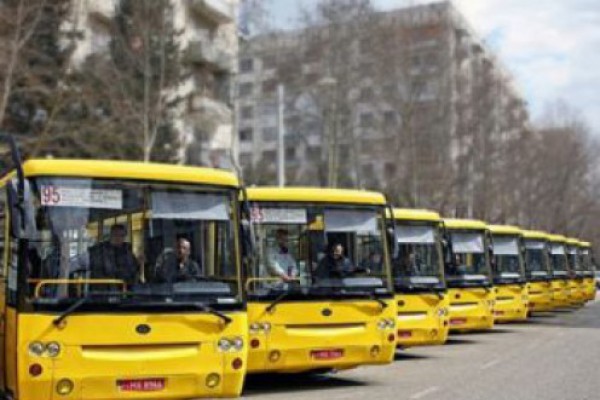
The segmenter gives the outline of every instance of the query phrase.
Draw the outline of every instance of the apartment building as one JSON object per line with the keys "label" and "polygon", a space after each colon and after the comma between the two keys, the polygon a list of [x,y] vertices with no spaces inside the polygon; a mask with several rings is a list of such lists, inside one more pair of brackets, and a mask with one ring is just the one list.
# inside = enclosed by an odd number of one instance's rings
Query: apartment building
{"label": "apartment building", "polygon": [[[171,2],[175,28],[182,33],[178,39],[185,54],[186,67],[189,72],[189,78],[177,88],[173,95],[184,97],[188,100],[183,102],[178,113],[179,117],[176,123],[178,130],[181,134],[179,156],[181,162],[225,168],[232,168],[231,160],[237,153],[237,135],[233,135],[233,123],[232,84],[237,68],[238,39],[237,22],[237,11],[240,0],[184,0]],[[119,0],[73,0],[74,20],[81,37],[72,56],[73,68],[77,68],[90,54],[108,52],[110,43],[110,24]]]}
{"label": "apartment building", "polygon": [[[277,109],[276,88],[279,83],[286,87],[285,114],[287,180],[295,184],[331,184],[331,174],[327,170],[335,167],[333,185],[382,189],[402,199],[405,204],[438,206],[450,192],[473,191],[474,176],[483,173],[480,164],[488,157],[481,142],[500,142],[526,128],[528,117],[525,104],[506,69],[450,2],[432,4],[375,13],[359,26],[350,21],[336,33],[328,26],[256,37],[245,44],[240,50],[237,102],[238,114],[239,159],[249,183],[273,183],[275,176]],[[467,214],[474,204],[464,204]],[[422,204],[421,197],[436,204]]]}

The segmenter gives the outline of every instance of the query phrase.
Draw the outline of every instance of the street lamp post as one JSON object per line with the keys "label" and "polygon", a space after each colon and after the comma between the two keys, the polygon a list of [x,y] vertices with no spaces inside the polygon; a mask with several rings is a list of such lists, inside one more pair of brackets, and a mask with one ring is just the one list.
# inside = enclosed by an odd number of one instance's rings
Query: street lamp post
{"label": "street lamp post", "polygon": [[329,187],[337,187],[337,142],[336,137],[337,103],[336,98],[337,80],[329,75],[319,80],[318,85],[323,88],[328,92],[327,99],[328,103],[327,106],[328,114],[325,123],[327,143],[327,153],[328,161],[327,165],[328,169],[328,176],[327,183]]}

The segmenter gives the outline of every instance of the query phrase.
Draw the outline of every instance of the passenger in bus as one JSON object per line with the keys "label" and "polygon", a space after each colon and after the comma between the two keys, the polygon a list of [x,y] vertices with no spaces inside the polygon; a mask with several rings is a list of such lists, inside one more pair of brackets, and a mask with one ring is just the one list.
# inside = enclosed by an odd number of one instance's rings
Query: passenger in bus
{"label": "passenger in bus", "polygon": [[117,279],[122,280],[130,285],[138,282],[140,267],[138,261],[134,255],[130,244],[125,241],[127,235],[127,231],[125,226],[121,224],[116,224],[110,227],[110,234],[109,241],[101,242],[89,248],[89,255],[91,275],[93,279]]}
{"label": "passenger in bus", "polygon": [[381,253],[377,251],[370,251],[368,258],[363,261],[361,265],[366,273],[370,273],[372,271],[381,271],[383,264],[383,258]]}
{"label": "passenger in bus", "polygon": [[191,258],[191,242],[185,238],[179,238],[176,243],[175,250],[169,248],[159,256],[156,264],[155,277],[157,283],[170,283],[195,281],[201,278],[201,269],[197,262]]}
{"label": "passenger in bus", "polygon": [[344,256],[344,249],[341,243],[335,243],[330,249],[325,257],[320,261],[315,273],[316,279],[322,279],[343,278],[352,276],[358,272],[365,272],[365,268],[355,268],[350,259]]}
{"label": "passenger in bus", "polygon": [[285,229],[277,229],[276,234],[276,248],[272,249],[268,254],[267,265],[266,264],[267,270],[270,276],[279,277],[284,282],[289,282],[294,280],[298,272],[296,259],[289,253],[288,231]]}

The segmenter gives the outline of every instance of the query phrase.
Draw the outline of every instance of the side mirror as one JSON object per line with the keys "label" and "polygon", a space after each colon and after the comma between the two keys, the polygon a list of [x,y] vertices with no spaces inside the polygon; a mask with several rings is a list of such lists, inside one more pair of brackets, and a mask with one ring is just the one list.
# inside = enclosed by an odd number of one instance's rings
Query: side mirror
{"label": "side mirror", "polygon": [[399,247],[394,228],[393,227],[389,227],[386,229],[387,239],[390,244],[391,253],[390,255],[392,259],[394,259],[398,257]]}
{"label": "side mirror", "polygon": [[10,232],[12,237],[16,239],[24,238],[25,232],[24,221],[26,220],[25,215],[25,211],[21,203],[17,192],[13,184],[10,182],[6,185],[7,191],[7,198],[9,215],[10,225]]}

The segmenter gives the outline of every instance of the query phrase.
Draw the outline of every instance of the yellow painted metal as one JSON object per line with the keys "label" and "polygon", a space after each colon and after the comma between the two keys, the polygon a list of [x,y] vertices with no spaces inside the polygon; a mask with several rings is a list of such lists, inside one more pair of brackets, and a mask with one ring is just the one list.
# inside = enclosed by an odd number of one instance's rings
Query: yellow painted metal
{"label": "yellow painted metal", "polygon": [[[397,344],[401,347],[407,347],[433,345],[440,345],[446,342],[449,332],[449,310],[450,302],[447,293],[425,292],[416,293],[397,293],[395,299],[398,307],[397,332]],[[407,209],[395,208],[391,211],[397,223],[404,222],[430,223],[437,224],[441,223],[441,216],[435,211],[419,209]]]}
{"label": "yellow painted metal", "polygon": [[396,294],[396,300],[398,307],[397,330],[397,344],[401,347],[407,347],[433,345],[440,345],[445,343],[448,337],[449,331],[449,314],[450,302],[448,294],[444,294],[441,298],[435,293],[420,293],[418,294]]}
{"label": "yellow painted metal", "polygon": [[[53,322],[57,315],[29,312],[18,312],[13,308],[5,306],[5,299],[2,295],[0,305],[3,315],[2,333],[6,341],[5,358],[9,362],[3,367],[5,381],[0,391],[8,391],[21,400],[60,399],[142,399],[155,398],[166,399],[234,397],[241,393],[247,365],[248,341],[248,322],[246,310],[226,312],[232,323],[226,324],[217,316],[206,313],[112,313],[108,310],[100,312],[70,315],[57,326]],[[226,187],[238,187],[238,180],[232,173],[210,169],[159,164],[111,161],[70,160],[30,160],[23,164],[26,177],[41,176],[104,178],[118,180],[145,180],[169,183],[202,184]],[[164,379],[165,388],[159,392],[149,393],[134,392],[125,394],[119,390],[118,380]],[[32,342],[58,343],[61,351],[53,358],[46,352],[38,357],[27,350]],[[221,351],[217,343],[224,338],[230,340],[240,338],[245,345],[239,350]],[[37,280],[36,292],[38,296],[43,286],[59,283],[80,284],[82,280]],[[73,384],[73,392],[61,396],[56,391],[58,382],[68,378]],[[39,376],[33,376],[29,370],[34,364],[42,368]],[[136,328],[146,324],[150,329],[149,334],[141,335]],[[0,187],[13,176],[13,172],[0,179]],[[6,256],[3,265],[5,272],[12,256]],[[4,248],[10,248],[8,234]],[[105,281],[101,283],[122,283],[119,281]]]}
{"label": "yellow painted metal", "polygon": [[294,202],[336,203],[341,204],[361,204],[382,205],[386,204],[385,196],[381,193],[368,191],[343,189],[304,187],[287,187],[283,188],[275,187],[253,187],[247,189],[248,199],[252,201],[271,201]]}
{"label": "yellow painted metal", "polygon": [[447,290],[450,304],[449,315],[450,331],[456,331],[460,332],[492,329],[494,325],[494,314],[495,292],[493,289],[479,288],[462,288],[458,289],[452,288]]}
{"label": "yellow painted metal", "polygon": [[[70,160],[48,159],[33,159],[24,162],[23,169],[26,177],[37,176],[59,176],[68,177],[128,179],[203,184],[236,187],[240,184],[235,175],[227,171],[208,168],[194,167],[168,164],[135,162],[108,160]],[[0,185],[4,184],[7,179],[14,175],[14,171],[0,180]]]}
{"label": "yellow painted metal", "polygon": [[511,284],[507,284],[505,285],[495,285],[496,297],[494,308],[494,317],[496,322],[503,322],[522,321],[527,319],[528,315],[528,290],[527,285]]}
{"label": "yellow painted metal", "polygon": [[[449,317],[450,331],[456,331],[460,332],[492,329],[494,325],[494,318],[495,290],[492,288],[474,287],[476,288],[448,288],[449,306]],[[447,230],[472,231],[487,232],[487,224],[481,220],[461,219],[442,219]]]}
{"label": "yellow painted metal", "polygon": [[[553,295],[552,284],[550,280],[544,281],[536,281],[530,280],[527,285],[528,293],[528,310],[531,312],[545,312],[553,310],[554,308],[552,300]],[[523,239],[548,242],[550,235],[544,231],[534,230],[522,230]]]}
{"label": "yellow painted metal", "polygon": [[488,225],[484,222],[479,220],[465,219],[460,219],[445,218],[443,221],[447,229],[463,229],[486,230]]}
{"label": "yellow painted metal", "polygon": [[530,230],[522,230],[523,237],[526,239],[530,239],[535,240],[535,239],[539,240],[548,241],[550,238],[550,234],[547,233],[542,231]]}
{"label": "yellow painted metal", "polygon": [[[387,364],[392,361],[396,345],[395,341],[394,328],[379,329],[378,324],[382,319],[395,320],[396,308],[391,300],[385,302],[390,305],[384,309],[377,302],[360,300],[343,301],[321,300],[312,302],[303,302],[285,301],[278,304],[271,312],[267,311],[268,302],[248,302],[248,316],[251,324],[268,325],[269,329],[251,330],[249,335],[250,345],[248,372],[268,372],[295,373],[311,370],[326,369],[347,369],[365,365]],[[341,350],[344,356],[335,359],[316,360],[311,356],[311,352],[316,350]],[[280,355],[275,359],[269,356],[274,352]]]}
{"label": "yellow painted metal", "polygon": [[[267,309],[270,302],[248,301],[248,320],[250,325],[249,338],[248,373],[266,372],[295,373],[312,370],[343,369],[353,368],[363,365],[378,365],[392,362],[396,345],[395,327],[390,326],[383,328],[378,327],[382,321],[395,321],[397,308],[392,298],[383,300],[388,306],[384,308],[376,301],[368,300],[350,300],[316,299],[312,301],[280,301],[269,313]],[[283,204],[304,203],[317,203],[334,206],[344,204],[377,205],[385,206],[385,197],[380,193],[355,190],[289,187],[283,188],[261,187],[247,189],[248,200],[253,201],[279,202]],[[340,350],[344,356],[332,359],[314,359],[311,352],[319,350]],[[322,221],[316,221],[309,229],[323,229]],[[250,278],[246,288],[262,279]],[[258,330],[251,329],[254,326],[261,326]]]}
{"label": "yellow painted metal", "polygon": [[[526,284],[495,284],[496,298],[494,308],[494,317],[496,322],[501,322],[522,321],[527,319],[528,315],[528,300],[529,302],[528,287]],[[517,226],[505,225],[487,225],[492,236],[503,236],[522,237],[523,230]]]}
{"label": "yellow painted metal", "polygon": [[[553,278],[552,283],[552,290],[553,296],[552,303],[554,308],[562,308],[571,306],[572,302],[571,300],[570,283],[568,278]],[[565,236],[558,234],[549,234],[548,237],[549,242],[554,243],[565,245],[567,239]]]}
{"label": "yellow painted metal", "polygon": [[[440,222],[441,218],[440,214],[434,211],[421,209],[411,209],[393,208],[393,215],[394,219],[398,220],[411,221],[419,221]],[[389,211],[388,216],[389,218]]]}
{"label": "yellow painted metal", "polygon": [[[221,352],[216,343],[222,338],[241,337],[247,343],[247,317],[245,312],[229,313],[233,321],[225,326],[216,316],[196,313],[186,314],[113,314],[107,313],[69,316],[59,328],[52,324],[53,316],[23,313],[19,314],[19,327],[16,345],[18,350],[17,368],[19,399],[27,400],[46,399],[115,399],[124,397],[117,384],[118,380],[159,378],[165,380],[165,389],[158,392],[161,399],[208,397],[228,397],[240,395],[244,380],[244,369],[233,367],[233,361],[238,358],[245,364],[247,357],[247,345],[240,351]],[[28,352],[26,348],[33,342],[49,343],[54,341],[60,345],[61,350],[58,356],[53,358],[46,354],[36,356]],[[67,378],[74,382],[74,391],[68,395],[58,397],[54,389],[58,381]],[[221,378],[220,384],[212,389],[205,384],[208,374],[218,374]],[[42,368],[42,374],[33,378],[29,372],[30,365],[39,364]],[[142,336],[136,332],[136,327],[146,323],[151,329],[150,333]],[[148,393],[130,393],[127,398],[149,398]]]}
{"label": "yellow painted metal", "polygon": [[[596,296],[596,291],[597,289],[594,274],[593,268],[590,264],[585,266],[589,269],[586,270],[587,274],[583,280],[583,287],[584,299],[587,301],[595,300]],[[582,241],[578,244],[582,250],[586,250],[591,253],[591,243],[586,241]],[[587,262],[591,263],[589,256]]]}

